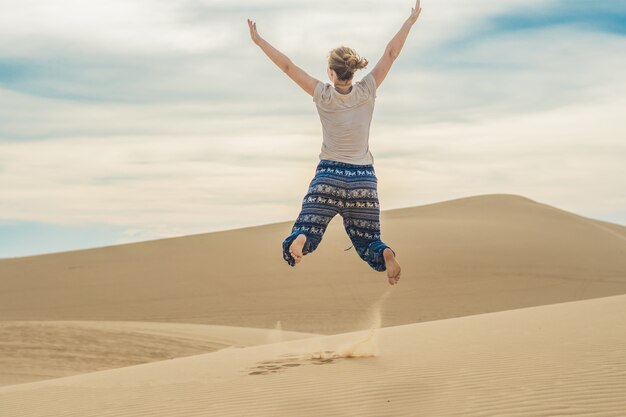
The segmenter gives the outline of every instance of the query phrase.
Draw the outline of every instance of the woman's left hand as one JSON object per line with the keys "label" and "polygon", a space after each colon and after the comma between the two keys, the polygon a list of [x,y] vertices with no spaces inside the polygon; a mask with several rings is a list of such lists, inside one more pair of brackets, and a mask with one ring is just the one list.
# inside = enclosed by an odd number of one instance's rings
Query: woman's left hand
{"label": "woman's left hand", "polygon": [[250,35],[253,42],[258,45],[262,38],[260,36],[257,31],[256,27],[256,23],[249,19],[247,19],[250,31]]}

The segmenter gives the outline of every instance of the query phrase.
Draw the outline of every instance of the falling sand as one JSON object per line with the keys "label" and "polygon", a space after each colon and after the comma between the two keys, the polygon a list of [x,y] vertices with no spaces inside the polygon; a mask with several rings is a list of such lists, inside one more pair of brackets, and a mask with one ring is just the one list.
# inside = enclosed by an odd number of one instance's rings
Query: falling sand
{"label": "falling sand", "polygon": [[374,357],[379,355],[377,331],[381,328],[382,322],[382,311],[385,302],[393,290],[389,287],[367,311],[366,318],[363,326],[365,329],[355,333],[348,333],[351,339],[337,346],[325,346],[324,349],[320,349],[310,354],[310,359],[341,358]]}
{"label": "falling sand", "polygon": [[384,303],[393,289],[387,289],[369,309],[366,314],[363,326],[365,330],[345,334],[339,338],[330,338],[320,335],[305,339],[296,344],[288,343],[282,343],[282,327],[279,320],[274,328],[268,335],[268,342],[274,345],[272,357],[267,357],[244,370],[249,375],[265,375],[284,371],[291,368],[309,365],[323,365],[350,358],[371,358],[379,355],[378,340],[378,333],[382,324],[382,312]]}
{"label": "falling sand", "polygon": [[381,327],[382,323],[382,312],[383,306],[386,300],[391,293],[392,289],[390,287],[386,292],[382,294],[380,298],[373,304],[368,313],[368,323],[367,330],[363,331],[365,337],[360,339],[359,341],[339,348],[338,351],[340,357],[348,358],[365,357],[373,357],[378,356],[379,352],[378,345],[378,331]]}

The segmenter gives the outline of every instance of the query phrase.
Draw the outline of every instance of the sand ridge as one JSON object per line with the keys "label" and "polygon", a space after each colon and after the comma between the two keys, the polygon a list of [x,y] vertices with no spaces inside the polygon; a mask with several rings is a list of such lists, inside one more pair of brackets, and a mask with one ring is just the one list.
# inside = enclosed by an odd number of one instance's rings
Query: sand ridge
{"label": "sand ridge", "polygon": [[242,347],[315,336],[311,334],[284,331],[280,328],[270,329],[257,329],[227,326],[173,323],[82,321],[0,321],[0,385],[9,385],[127,366],[209,352],[231,347]]}
{"label": "sand ridge", "polygon": [[[278,320],[286,330],[327,334],[346,332],[357,328],[364,312],[388,286],[385,275],[371,270],[353,250],[343,251],[351,245],[339,219],[332,221],[317,250],[294,269],[282,260],[280,242],[290,232],[291,222],[242,229],[31,257],[0,260],[0,317],[5,320],[86,320],[196,323],[271,329]],[[618,238],[623,227],[585,218],[523,197],[512,195],[484,195],[465,198],[411,208],[383,211],[381,215],[383,239],[394,248],[403,267],[402,290],[393,292],[383,318],[385,325],[406,324],[522,307],[626,293],[626,241]],[[246,262],[240,262],[237,255],[246,252]],[[221,262],[209,262],[211,254],[215,254]],[[223,265],[234,265],[226,272]]]}

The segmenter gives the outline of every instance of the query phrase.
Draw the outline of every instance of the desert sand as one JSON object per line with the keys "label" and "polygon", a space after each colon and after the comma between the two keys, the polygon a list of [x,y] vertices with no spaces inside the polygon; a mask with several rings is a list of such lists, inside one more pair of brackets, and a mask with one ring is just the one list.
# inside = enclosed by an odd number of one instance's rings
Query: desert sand
{"label": "desert sand", "polygon": [[0,386],[65,376],[209,352],[229,347],[242,347],[315,336],[314,334],[281,331],[280,324],[273,330],[196,324],[121,321],[114,322],[100,321],[7,321],[0,321]]}
{"label": "desert sand", "polygon": [[[293,269],[282,260],[279,243],[290,232],[291,222],[100,248],[0,260],[0,392],[0,416],[448,416],[544,416],[561,415],[626,416],[626,252],[626,227],[573,214],[520,196],[500,194],[471,197],[405,209],[382,211],[383,240],[395,250],[404,269],[399,285],[390,288],[384,274],[373,271],[357,256],[336,217],[317,251]],[[237,261],[241,252],[246,253],[245,262]]]}

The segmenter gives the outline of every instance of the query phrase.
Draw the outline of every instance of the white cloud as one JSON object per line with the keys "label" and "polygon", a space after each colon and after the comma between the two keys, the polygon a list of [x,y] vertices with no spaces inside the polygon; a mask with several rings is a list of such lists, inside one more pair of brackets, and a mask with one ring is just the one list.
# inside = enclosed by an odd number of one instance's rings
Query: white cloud
{"label": "white cloud", "polygon": [[[0,87],[0,110],[0,218],[62,223],[108,223],[128,228],[120,242],[294,219],[320,151],[321,129],[312,99],[275,67],[249,39],[245,17],[255,18],[262,35],[314,76],[326,82],[325,63],[327,50],[340,44],[351,45],[373,65],[412,7],[413,2],[288,2],[166,1],[59,2],[2,0],[4,13],[0,17]],[[514,0],[472,3],[455,1],[423,3],[423,13],[379,93],[371,134],[384,210],[490,192],[519,193],[571,211],[626,221],[626,188],[622,166],[626,156],[622,117],[626,93],[625,37],[561,26],[476,38],[489,16],[547,6],[556,2]]]}
{"label": "white cloud", "polygon": [[[626,153],[626,128],[622,122],[626,102],[623,95],[603,103],[578,104],[530,113],[460,124],[451,123],[421,126],[412,129],[400,128],[387,132],[389,138],[376,143],[376,152],[381,156],[378,161],[381,193],[388,207],[409,206],[476,194],[493,193],[518,193],[555,206],[584,215],[609,216],[626,208],[626,177],[622,174]],[[626,218],[621,217],[621,222],[626,224]]]}
{"label": "white cloud", "polygon": [[[148,229],[164,224],[170,228],[191,233],[291,219],[297,215],[301,198],[311,177],[319,147],[318,135],[306,135],[215,137],[184,135],[165,135],[141,137],[81,137],[48,141],[0,143],[4,203],[0,217],[47,222],[86,222],[136,225]],[[408,127],[378,126],[372,129],[372,149],[375,156],[385,208],[408,206],[466,195],[496,192],[515,192],[577,212],[602,209],[609,212],[625,205],[626,180],[620,174],[626,154],[626,129],[621,121],[625,100],[596,104],[566,107],[537,113],[462,124],[453,123]]]}
{"label": "white cloud", "polygon": [[[173,49],[189,52],[201,51],[206,52],[222,47],[232,41],[236,33],[228,23],[216,21],[209,26],[201,27],[182,27],[177,20],[179,3],[175,2],[147,0],[112,0],[104,2],[76,0],[58,0],[53,2],[42,0],[25,0],[13,1],[3,0],[3,9],[11,11],[0,15],[0,39],[4,39],[1,49],[20,55],[34,47],[38,49],[52,42],[60,42],[71,47],[88,46],[121,54],[143,52],[161,52]],[[27,42],[17,45],[9,41],[15,39]]]}
{"label": "white cloud", "polygon": [[313,144],[298,136],[264,137],[259,135],[239,138],[194,136],[79,138],[40,141],[0,143],[4,203],[0,208],[0,218],[62,223],[77,222],[124,224],[141,224],[144,228],[165,223],[172,227],[202,227],[212,229],[291,218],[292,199],[298,200],[302,181],[310,174],[314,160]]}

